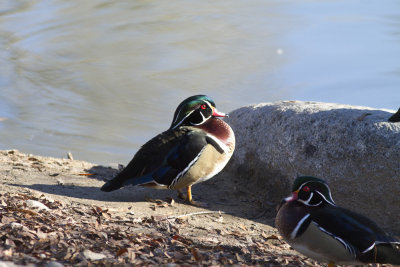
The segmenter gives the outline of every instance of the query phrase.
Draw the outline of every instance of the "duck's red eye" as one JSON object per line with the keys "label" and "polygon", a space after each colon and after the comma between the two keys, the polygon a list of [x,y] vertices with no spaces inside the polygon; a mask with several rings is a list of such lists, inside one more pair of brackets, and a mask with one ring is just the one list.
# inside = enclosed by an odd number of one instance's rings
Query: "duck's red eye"
{"label": "duck's red eye", "polygon": [[308,186],[304,186],[303,189],[303,191],[308,192],[310,191],[310,188]]}
{"label": "duck's red eye", "polygon": [[204,110],[208,107],[204,104],[199,107]]}

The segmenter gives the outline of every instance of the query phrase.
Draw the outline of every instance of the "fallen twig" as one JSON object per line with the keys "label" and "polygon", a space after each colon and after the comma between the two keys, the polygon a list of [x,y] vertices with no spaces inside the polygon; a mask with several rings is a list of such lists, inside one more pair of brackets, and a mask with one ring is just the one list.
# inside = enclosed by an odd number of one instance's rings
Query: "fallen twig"
{"label": "fallen twig", "polygon": [[212,214],[216,213],[221,214],[227,214],[226,212],[220,211],[202,211],[200,212],[196,212],[184,214],[180,215],[170,216],[160,219],[163,220],[175,219],[183,217],[199,215],[208,214]]}

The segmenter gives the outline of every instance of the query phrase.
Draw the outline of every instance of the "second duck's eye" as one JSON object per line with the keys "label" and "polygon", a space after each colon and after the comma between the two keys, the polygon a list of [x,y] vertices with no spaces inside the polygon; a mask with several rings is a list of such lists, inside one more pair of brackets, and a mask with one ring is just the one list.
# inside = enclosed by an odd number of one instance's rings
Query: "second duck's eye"
{"label": "second duck's eye", "polygon": [[199,107],[204,110],[208,107],[204,104],[203,104]]}
{"label": "second duck's eye", "polygon": [[304,186],[303,189],[304,192],[309,192],[310,190],[311,189],[307,186]]}

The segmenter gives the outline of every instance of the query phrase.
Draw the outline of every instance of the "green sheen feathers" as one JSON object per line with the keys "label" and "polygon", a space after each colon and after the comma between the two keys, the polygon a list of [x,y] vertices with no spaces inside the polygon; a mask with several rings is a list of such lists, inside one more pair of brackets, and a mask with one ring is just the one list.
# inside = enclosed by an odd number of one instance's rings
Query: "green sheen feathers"
{"label": "green sheen feathers", "polygon": [[181,102],[179,106],[177,108],[174,114],[174,115],[170,128],[171,129],[175,128],[181,125],[194,111],[198,109],[201,105],[206,104],[207,106],[211,105],[210,109],[216,106],[213,100],[207,96],[205,95],[196,95],[188,98]]}

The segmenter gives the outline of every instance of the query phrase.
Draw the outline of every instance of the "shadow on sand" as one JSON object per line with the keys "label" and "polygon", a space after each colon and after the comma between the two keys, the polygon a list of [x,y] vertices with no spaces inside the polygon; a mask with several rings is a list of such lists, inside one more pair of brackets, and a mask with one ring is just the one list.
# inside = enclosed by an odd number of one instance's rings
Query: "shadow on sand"
{"label": "shadow on sand", "polygon": [[[229,214],[267,224],[272,225],[275,214],[275,203],[264,203],[258,195],[247,191],[239,186],[235,181],[231,179],[227,173],[222,173],[211,179],[203,183],[192,186],[193,199],[208,204],[207,210],[222,211]],[[129,186],[110,192],[102,192],[100,189],[99,181],[104,182],[117,174],[117,170],[109,167],[99,166],[95,166],[87,171],[92,176],[82,176],[81,179],[88,179],[93,181],[94,186],[86,186],[91,182],[85,181],[85,185],[81,184],[75,179],[70,183],[66,182],[63,184],[42,184],[22,185],[25,187],[42,192],[81,199],[85,199],[108,202],[125,202],[123,203],[145,202],[149,199],[155,199],[166,200],[172,197],[176,202],[188,205],[182,200],[177,197],[177,191],[173,190],[161,190],[153,189],[137,186]],[[22,186],[13,184],[13,186]]]}

